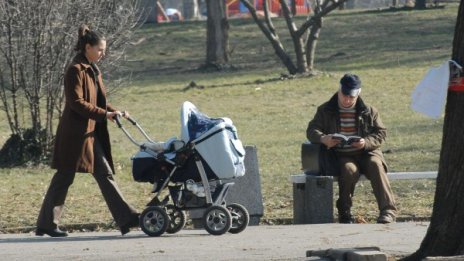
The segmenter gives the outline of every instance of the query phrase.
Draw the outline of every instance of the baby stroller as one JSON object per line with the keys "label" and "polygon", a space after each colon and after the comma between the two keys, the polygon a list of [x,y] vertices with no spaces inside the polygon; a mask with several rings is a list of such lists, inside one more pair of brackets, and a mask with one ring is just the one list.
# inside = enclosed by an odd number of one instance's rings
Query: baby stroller
{"label": "baby stroller", "polygon": [[[225,199],[230,187],[234,184],[233,179],[245,175],[244,159],[245,153],[242,143],[238,138],[236,129],[229,118],[211,118],[200,112],[191,102],[184,102],[181,111],[181,139],[172,138],[165,142],[152,141],[138,123],[129,117],[128,120],[139,129],[148,142],[138,143],[122,125],[120,121],[116,119],[118,125],[132,142],[141,149],[132,158],[132,173],[135,181],[152,183],[154,196],[140,216],[140,227],[148,236],[161,236],[164,232],[175,233],[181,230],[186,224],[186,210],[203,210],[202,224],[206,231],[213,235],[221,235],[227,232],[234,233],[240,233],[248,226],[249,216],[247,209],[238,203],[226,204]],[[161,199],[161,195],[163,191],[168,195]]]}

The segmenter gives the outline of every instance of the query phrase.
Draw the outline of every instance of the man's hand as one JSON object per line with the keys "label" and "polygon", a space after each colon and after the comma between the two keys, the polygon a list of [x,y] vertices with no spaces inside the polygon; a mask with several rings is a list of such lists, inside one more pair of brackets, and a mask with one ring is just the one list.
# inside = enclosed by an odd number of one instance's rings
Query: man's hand
{"label": "man's hand", "polygon": [[328,134],[321,137],[321,143],[322,143],[329,149],[341,143],[341,140],[332,138],[332,134]]}
{"label": "man's hand", "polygon": [[355,148],[361,149],[365,147],[365,139],[363,138],[362,137],[359,141],[351,143],[351,146]]}

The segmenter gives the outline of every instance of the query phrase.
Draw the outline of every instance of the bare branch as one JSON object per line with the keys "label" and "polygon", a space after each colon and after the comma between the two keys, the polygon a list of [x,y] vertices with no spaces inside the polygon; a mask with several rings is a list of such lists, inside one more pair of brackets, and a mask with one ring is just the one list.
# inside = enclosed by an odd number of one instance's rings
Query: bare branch
{"label": "bare branch", "polygon": [[247,8],[254,19],[256,23],[266,37],[271,43],[277,55],[285,65],[290,73],[293,74],[297,72],[297,69],[290,57],[285,50],[285,49],[279,39],[278,35],[274,32],[274,33],[258,18],[256,10],[253,5],[252,6],[248,0],[240,0]]}
{"label": "bare branch", "polygon": [[[323,17],[340,6],[340,5],[344,4],[347,0],[334,0],[331,4],[324,8],[318,13],[313,16],[309,19],[299,28],[297,32],[297,36],[301,37],[306,31],[310,27],[319,19]],[[330,1],[326,1],[326,3],[324,3],[324,5],[329,2]]]}
{"label": "bare branch", "polygon": [[278,0],[280,1],[282,13],[284,17],[291,35],[294,36],[297,30],[297,28],[294,22],[293,21],[290,9],[288,5],[287,0]]}
{"label": "bare branch", "polygon": [[[40,141],[45,146],[49,146],[53,137],[53,120],[56,114],[60,115],[63,102],[63,76],[65,68],[75,54],[73,50],[77,35],[78,27],[85,22],[93,29],[101,32],[107,39],[109,54],[103,62],[101,67],[105,76],[111,76],[113,72],[120,70],[120,65],[124,58],[124,52],[130,41],[142,13],[138,11],[138,0],[102,0],[98,1],[90,0],[65,0],[61,1],[51,0],[9,0],[0,2],[0,62],[2,66],[0,73],[0,100],[13,134],[21,134],[21,130],[31,128],[35,134],[46,130],[47,138]],[[116,89],[109,80],[109,90]],[[120,83],[120,79],[115,78],[113,82]],[[29,122],[23,121],[27,118]]]}
{"label": "bare branch", "polygon": [[277,36],[274,25],[273,24],[270,16],[270,12],[268,2],[270,0],[265,0],[263,3],[263,7],[265,14],[265,20],[270,32],[277,37]]}
{"label": "bare branch", "polygon": [[255,21],[261,30],[269,40],[275,39],[276,37],[276,35],[267,27],[264,24],[259,18],[257,14],[256,10],[252,4],[247,0],[240,0],[247,8]]}

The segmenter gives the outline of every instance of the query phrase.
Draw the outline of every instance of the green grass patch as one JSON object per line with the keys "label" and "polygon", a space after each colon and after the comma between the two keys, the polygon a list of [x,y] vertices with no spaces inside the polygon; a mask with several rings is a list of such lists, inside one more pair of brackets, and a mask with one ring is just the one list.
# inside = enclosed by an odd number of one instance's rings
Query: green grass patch
{"label": "green grass patch", "polygon": [[[128,51],[129,62],[125,65],[131,69],[134,81],[111,97],[111,103],[129,111],[155,140],[161,140],[180,135],[179,112],[182,102],[188,100],[197,105],[200,110],[212,117],[228,117],[232,119],[244,144],[257,145],[266,219],[292,218],[292,190],[287,176],[301,172],[300,148],[305,139],[306,126],[320,104],[328,100],[337,89],[340,77],[347,71],[360,75],[364,86],[362,96],[369,103],[377,107],[388,130],[387,143],[382,147],[391,171],[420,171],[437,170],[441,145],[443,118],[432,120],[409,109],[411,92],[430,66],[437,65],[450,58],[457,6],[449,4],[445,9],[397,12],[357,11],[338,11],[325,19],[317,49],[316,68],[322,72],[315,77],[272,81],[286,71],[274,54],[272,48],[252,20],[231,20],[230,42],[234,69],[226,72],[204,73],[196,70],[205,60],[206,22],[193,22],[144,26],[137,31],[136,38],[146,39]],[[0,169],[0,229],[34,225],[43,197],[53,173],[50,168],[30,168]],[[92,175],[78,174],[69,192],[63,220],[65,224],[95,222],[110,223],[112,219]],[[141,211],[152,196],[150,183],[135,183],[131,177],[131,156],[138,151],[116,126],[110,126],[110,132],[117,171],[116,179],[128,201]],[[399,215],[403,217],[415,217],[430,216],[435,186],[434,181],[396,181],[391,183],[398,202]],[[377,207],[368,182],[361,182],[356,189],[353,213],[369,222],[377,217]],[[292,49],[283,19],[274,19],[275,24],[287,49]],[[0,145],[10,134],[4,120],[0,125]],[[192,80],[206,88],[182,91]],[[137,130],[126,124],[138,139]],[[302,16],[297,23],[304,21]]]}

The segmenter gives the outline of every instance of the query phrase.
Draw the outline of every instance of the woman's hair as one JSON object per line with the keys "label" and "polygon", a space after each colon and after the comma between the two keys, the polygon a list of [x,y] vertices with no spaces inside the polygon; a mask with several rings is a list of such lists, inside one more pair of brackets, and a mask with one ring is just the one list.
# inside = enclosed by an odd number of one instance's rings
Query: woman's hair
{"label": "woman's hair", "polygon": [[92,46],[98,45],[100,41],[105,40],[104,36],[100,35],[99,33],[95,31],[91,31],[87,25],[81,25],[78,31],[78,40],[74,50],[80,52],[85,53],[86,44],[90,44]]}

